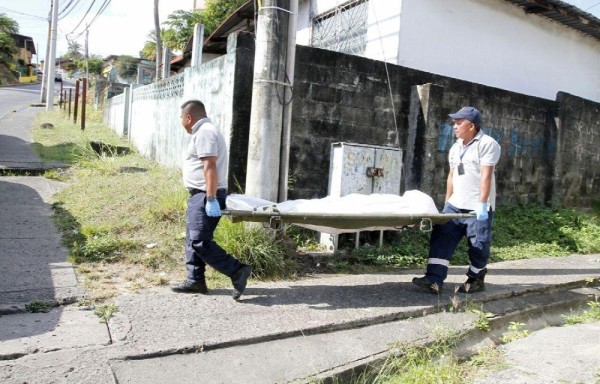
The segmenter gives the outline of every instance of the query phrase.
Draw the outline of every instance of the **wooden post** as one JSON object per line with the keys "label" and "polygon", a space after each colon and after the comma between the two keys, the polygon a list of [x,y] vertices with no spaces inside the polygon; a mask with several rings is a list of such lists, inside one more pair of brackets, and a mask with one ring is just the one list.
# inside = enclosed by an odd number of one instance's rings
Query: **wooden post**
{"label": "wooden post", "polygon": [[79,84],[80,80],[78,79],[75,84],[75,93],[74,104],[73,121],[75,125],[77,122],[78,101],[79,95]]}
{"label": "wooden post", "polygon": [[86,104],[87,84],[87,80],[84,76],[84,78],[82,78],[82,93],[81,114],[81,130],[85,130],[85,122]]}
{"label": "wooden post", "polygon": [[69,88],[69,92],[68,105],[68,116],[70,119],[71,115],[71,108],[72,92],[72,88]]}

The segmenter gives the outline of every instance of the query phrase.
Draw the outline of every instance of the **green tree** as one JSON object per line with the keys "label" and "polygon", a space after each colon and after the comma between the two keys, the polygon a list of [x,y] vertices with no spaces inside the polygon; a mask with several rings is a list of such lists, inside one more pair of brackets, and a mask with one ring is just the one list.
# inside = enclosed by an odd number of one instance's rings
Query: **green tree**
{"label": "green tree", "polygon": [[[88,70],[89,74],[102,75],[104,64],[104,60],[101,56],[97,55],[93,55],[88,58],[87,63]],[[74,62],[78,70],[85,73],[86,69],[86,59],[75,59]]]}
{"label": "green tree", "polygon": [[[139,57],[147,60],[154,61],[156,56],[156,32],[153,30],[147,34],[147,39],[144,46],[140,52]],[[160,34],[164,34],[164,29],[162,29]]]}
{"label": "green tree", "polygon": [[92,56],[88,58],[88,70],[90,74],[93,74],[102,75],[102,73],[104,65],[104,61],[102,57],[97,55],[92,55]]}
{"label": "green tree", "polygon": [[68,41],[68,45],[67,54],[64,56],[74,59],[80,59],[84,56],[81,52],[81,44],[73,40],[66,40]]}
{"label": "green tree", "polygon": [[205,28],[205,34],[210,34],[215,31],[218,26],[238,8],[246,2],[246,0],[207,0],[205,3],[205,9],[201,11],[196,10],[190,11],[178,10],[169,15],[167,19],[163,24],[166,28],[162,30],[162,36],[165,46],[169,47],[174,50],[183,51],[188,41],[193,34],[194,25],[201,22]]}
{"label": "green tree", "polygon": [[137,75],[137,67],[140,60],[130,56],[126,55],[122,55],[116,60],[115,65],[117,72],[119,76],[125,79],[131,79]]}
{"label": "green tree", "polygon": [[165,46],[178,51],[183,51],[189,39],[193,34],[194,24],[203,22],[203,12],[196,10],[190,12],[188,11],[178,10],[169,15],[167,19],[162,25],[166,26],[162,34],[163,41]]}
{"label": "green tree", "polygon": [[207,0],[205,3],[205,8],[202,13],[203,15],[203,21],[205,28],[205,33],[210,34],[215,31],[218,26],[238,8],[246,2],[246,0]]}
{"label": "green tree", "polygon": [[0,63],[6,64],[14,62],[13,58],[13,54],[17,52],[16,44],[11,34],[18,33],[19,29],[18,23],[14,20],[8,17],[4,13],[0,13]]}

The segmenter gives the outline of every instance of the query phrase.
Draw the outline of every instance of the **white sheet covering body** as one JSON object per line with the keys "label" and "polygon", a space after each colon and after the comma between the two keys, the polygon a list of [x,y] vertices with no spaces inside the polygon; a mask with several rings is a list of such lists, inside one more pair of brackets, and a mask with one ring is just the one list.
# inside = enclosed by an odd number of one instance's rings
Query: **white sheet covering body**
{"label": "white sheet covering body", "polygon": [[[385,214],[409,214],[426,216],[439,213],[432,198],[426,194],[417,190],[410,190],[401,196],[390,194],[372,194],[368,195],[358,194],[351,194],[341,197],[327,197],[319,199],[303,199],[286,201],[279,204],[258,198],[239,194],[232,194],[227,197],[227,209],[234,210],[257,211],[267,211],[275,213],[292,213],[321,214],[372,214],[376,213]],[[356,231],[345,230],[337,228],[306,224],[295,224],[303,227],[326,233],[337,234]],[[393,227],[366,227],[359,230],[393,230]]]}

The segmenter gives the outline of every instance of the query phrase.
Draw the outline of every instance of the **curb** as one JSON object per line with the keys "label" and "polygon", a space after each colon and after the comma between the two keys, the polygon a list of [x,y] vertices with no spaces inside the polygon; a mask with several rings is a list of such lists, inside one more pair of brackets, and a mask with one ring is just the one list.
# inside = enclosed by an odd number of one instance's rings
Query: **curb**
{"label": "curb", "polygon": [[[497,302],[491,303],[490,308],[484,308],[483,311],[494,310],[501,311],[489,321],[490,331],[483,331],[474,326],[460,334],[461,341],[451,350],[461,360],[469,358],[476,354],[478,348],[485,345],[502,346],[500,339],[506,331],[507,326],[512,322],[521,321],[525,323],[524,329],[531,331],[536,331],[549,326],[561,326],[565,324],[563,315],[573,310],[583,308],[589,300],[600,297],[600,286],[563,291],[557,293],[550,290],[540,295],[527,294],[520,298],[531,304],[523,309],[510,310],[514,304],[509,297],[502,299]],[[368,370],[377,370],[381,368],[393,353],[398,357],[402,356],[402,351],[392,352],[388,350],[364,358],[341,367],[336,367],[328,371],[312,376],[298,379],[290,382],[296,384],[314,381],[328,383],[349,382]],[[428,339],[424,340],[415,340],[414,346],[425,348],[434,344],[435,340]]]}

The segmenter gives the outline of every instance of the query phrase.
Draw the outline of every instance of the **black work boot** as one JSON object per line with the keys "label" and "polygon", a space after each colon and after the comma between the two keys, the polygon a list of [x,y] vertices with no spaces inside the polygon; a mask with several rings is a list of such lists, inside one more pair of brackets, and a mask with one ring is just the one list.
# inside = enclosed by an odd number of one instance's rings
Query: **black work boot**
{"label": "black work boot", "polygon": [[240,298],[246,287],[248,278],[250,277],[253,268],[249,265],[242,265],[231,277],[232,283],[234,287],[233,299],[237,300]]}
{"label": "black work boot", "polygon": [[412,279],[412,283],[416,285],[425,291],[429,293],[437,294],[441,292],[441,288],[437,283],[433,282],[430,280],[425,276],[421,277],[416,277]]}
{"label": "black work boot", "polygon": [[191,293],[208,294],[208,289],[206,285],[205,281],[198,282],[192,283],[187,280],[181,283],[173,285],[170,287],[173,292],[180,293]]}
{"label": "black work boot", "polygon": [[469,276],[465,283],[464,283],[459,287],[458,291],[462,293],[474,293],[481,292],[485,290],[485,285],[484,280],[487,273],[487,268],[483,268],[474,278]]}

